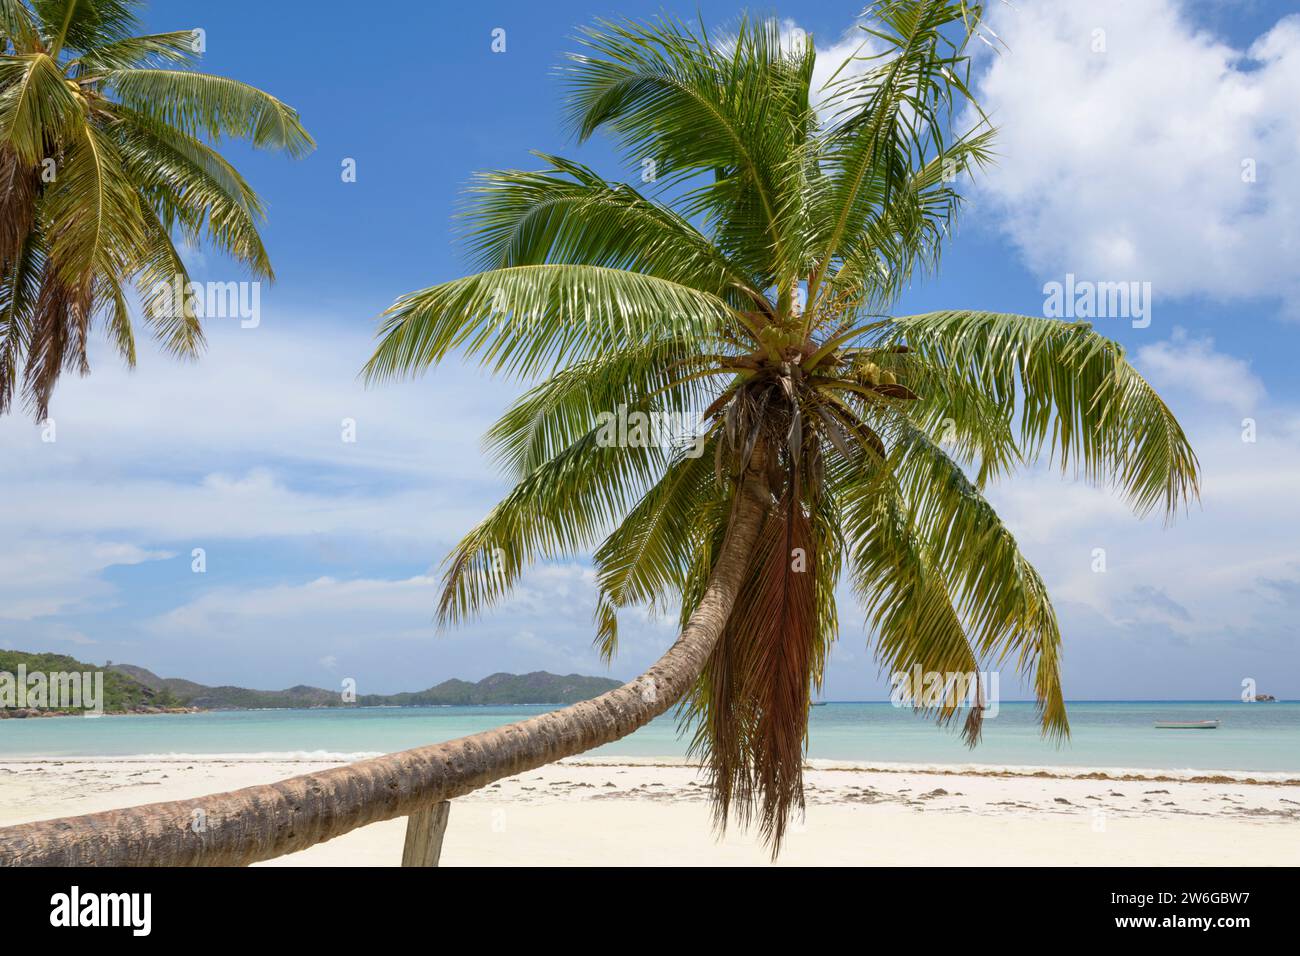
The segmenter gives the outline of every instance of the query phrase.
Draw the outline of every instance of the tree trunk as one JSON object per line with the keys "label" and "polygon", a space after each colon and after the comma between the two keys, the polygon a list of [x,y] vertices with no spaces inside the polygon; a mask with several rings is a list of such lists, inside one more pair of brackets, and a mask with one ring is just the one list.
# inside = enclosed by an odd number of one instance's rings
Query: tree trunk
{"label": "tree trunk", "polygon": [[622,738],[672,707],[696,681],[732,610],[770,498],[758,453],[741,486],[732,520],[704,595],[674,645],[640,677],[606,694],[530,719],[452,741],[404,751],[270,784],[207,796],[0,828],[0,865],[88,865],[244,865],[298,851],[366,825],[411,814],[517,774]]}

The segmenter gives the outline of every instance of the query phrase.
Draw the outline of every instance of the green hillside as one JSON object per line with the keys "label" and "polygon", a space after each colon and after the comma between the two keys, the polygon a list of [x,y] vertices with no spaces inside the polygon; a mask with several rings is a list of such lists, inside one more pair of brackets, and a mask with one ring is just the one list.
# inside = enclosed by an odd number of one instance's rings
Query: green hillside
{"label": "green hillside", "polygon": [[[344,703],[341,692],[302,684],[281,690],[259,690],[227,685],[211,686],[180,678],[163,678],[146,668],[129,664],[111,664],[101,667],[59,654],[0,651],[0,672],[17,673],[19,666],[24,664],[28,673],[93,672],[97,670],[104,672],[104,711],[108,713],[148,712],[166,708],[197,708],[209,710],[365,706],[513,705],[517,704],[564,705],[595,697],[620,685],[617,680],[574,674],[560,676],[540,671],[522,675],[496,673],[476,683],[453,678],[424,690],[386,695],[360,694],[355,703]],[[14,716],[14,712],[0,707],[0,716]]]}
{"label": "green hillside", "polygon": [[168,693],[185,704],[206,709],[237,709],[366,706],[508,705],[517,704],[563,705],[597,696],[620,685],[617,680],[573,674],[564,676],[541,672],[518,675],[498,673],[477,682],[451,679],[424,690],[385,695],[360,694],[355,704],[345,704],[340,691],[300,685],[281,690],[258,690],[232,686],[209,686],[178,678],[162,678],[147,669],[132,665],[113,665],[114,670],[159,693]]}
{"label": "green hillside", "polygon": [[[88,673],[103,671],[103,710],[107,713],[125,713],[157,708],[181,707],[183,701],[164,687],[151,687],[112,667],[108,668],[78,660],[67,655],[0,650],[0,671],[17,676],[20,666],[25,666],[27,673]],[[1,715],[8,708],[0,708]],[[27,708],[45,710],[50,708]]]}

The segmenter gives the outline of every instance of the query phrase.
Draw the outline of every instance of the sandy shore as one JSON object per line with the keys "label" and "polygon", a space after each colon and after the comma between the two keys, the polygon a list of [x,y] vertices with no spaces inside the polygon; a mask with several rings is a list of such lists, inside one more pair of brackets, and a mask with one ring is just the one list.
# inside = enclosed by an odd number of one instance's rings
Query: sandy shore
{"label": "sandy shore", "polygon": [[[932,769],[869,768],[817,761],[807,773],[807,817],[791,829],[781,865],[1295,865],[1300,864],[1300,781],[1280,775],[1229,775],[1202,782],[1165,771],[1111,771],[1101,780],[1075,768],[1015,774]],[[768,854],[752,835],[732,830],[720,839],[712,830],[706,791],[697,770],[678,761],[579,758],[506,780],[454,802],[442,857],[443,865],[768,865]],[[152,758],[0,763],[0,825],[236,789],[336,765],[336,761],[187,758],[164,761]],[[269,865],[397,865],[406,821],[394,820],[357,830],[331,842],[274,861]]]}

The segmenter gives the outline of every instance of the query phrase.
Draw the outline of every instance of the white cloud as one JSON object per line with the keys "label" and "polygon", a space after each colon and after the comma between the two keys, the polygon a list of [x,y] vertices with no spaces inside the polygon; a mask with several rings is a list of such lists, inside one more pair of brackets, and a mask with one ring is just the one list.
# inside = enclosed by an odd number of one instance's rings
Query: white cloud
{"label": "white cloud", "polygon": [[427,622],[431,617],[437,596],[437,579],[421,575],[399,580],[363,579],[344,581],[321,577],[300,585],[280,585],[269,587],[214,589],[153,619],[147,626],[157,633],[168,636],[218,639],[222,633],[244,633],[248,622],[257,621],[279,628],[287,620],[301,621],[309,617],[329,619],[344,625],[340,616],[358,616],[363,619],[373,613],[415,615]]}
{"label": "white cloud", "polygon": [[[481,516],[503,486],[478,448],[482,433],[516,389],[510,385],[484,388],[481,376],[454,363],[417,382],[365,390],[355,377],[372,344],[367,329],[349,332],[288,330],[270,318],[255,330],[218,322],[209,327],[209,351],[198,363],[177,363],[145,347],[138,371],[130,372],[101,347],[93,354],[93,376],[64,378],[52,404],[56,441],[42,441],[43,430],[17,414],[0,420],[0,478],[11,506],[0,510],[0,618],[28,620],[68,611],[110,608],[117,599],[104,571],[206,547],[217,564],[222,543],[273,539],[362,540],[431,562]],[[356,442],[342,441],[342,419],[356,420]]]}
{"label": "white cloud", "polygon": [[81,534],[65,538],[13,539],[0,554],[0,619],[28,622],[40,617],[76,610],[110,598],[114,590],[102,578],[103,572],[111,568],[171,558],[172,552],[146,549],[132,543]]}
{"label": "white cloud", "polygon": [[1208,338],[1192,339],[1181,328],[1175,328],[1171,339],[1144,347],[1138,351],[1138,359],[1148,378],[1156,387],[1184,393],[1193,392],[1205,401],[1225,405],[1244,415],[1258,410],[1265,397],[1265,389],[1261,380],[1252,372],[1248,361],[1215,351],[1214,341]]}
{"label": "white cloud", "polygon": [[[1300,16],[1285,17],[1247,49],[1236,49],[1193,26],[1176,0],[1041,1],[994,8],[992,23],[1010,50],[987,58],[977,95],[1000,129],[998,165],[983,178],[979,198],[997,216],[1034,271],[1055,276],[1071,271],[1083,278],[1152,281],[1156,298],[1202,293],[1217,297],[1283,297],[1300,291],[1295,265],[1300,253],[1300,114],[1294,107],[1300,84]],[[1257,181],[1243,183],[1243,164],[1253,165]],[[1094,52],[1095,31],[1104,31],[1104,51]]]}
{"label": "white cloud", "polygon": [[[91,377],[64,376],[51,407],[57,441],[44,442],[41,430],[19,414],[0,419],[1,478],[25,475],[58,476],[76,472],[79,466],[113,464],[125,475],[150,475],[172,470],[233,471],[233,462],[274,460],[303,466],[378,470],[397,476],[442,477],[481,481],[493,479],[478,448],[483,430],[518,388],[498,383],[452,360],[434,373],[413,382],[365,388],[356,375],[374,345],[367,328],[351,331],[285,326],[271,316],[254,330],[218,320],[208,324],[209,349],[198,362],[177,362],[142,344],[139,368],[129,372],[101,342],[93,352]],[[343,441],[343,419],[355,421],[356,441]]]}

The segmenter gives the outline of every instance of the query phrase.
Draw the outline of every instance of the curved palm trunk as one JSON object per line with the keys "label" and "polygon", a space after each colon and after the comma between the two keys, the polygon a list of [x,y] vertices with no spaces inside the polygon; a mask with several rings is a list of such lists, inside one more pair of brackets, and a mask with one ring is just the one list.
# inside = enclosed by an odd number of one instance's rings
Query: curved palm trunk
{"label": "curved palm trunk", "polygon": [[243,865],[297,851],[369,824],[406,815],[481,788],[487,784],[621,738],[667,710],[687,692],[698,677],[731,612],[771,497],[756,460],[745,478],[727,534],[704,595],[674,645],[639,678],[601,696],[524,721],[444,743],[409,750],[271,784],[203,797],[0,828],[0,865]]}

